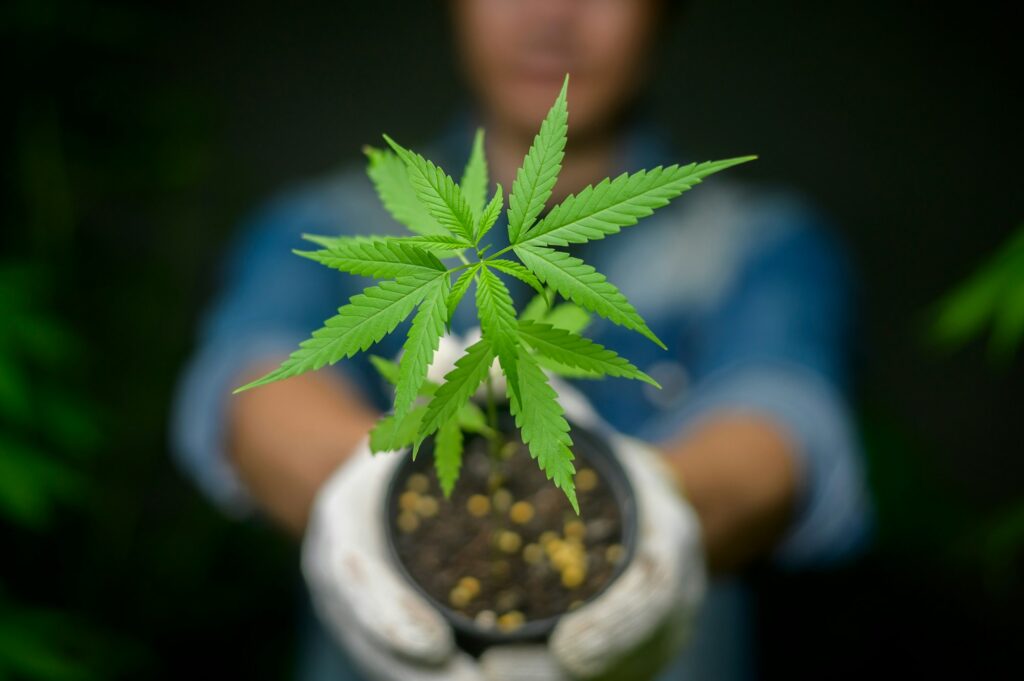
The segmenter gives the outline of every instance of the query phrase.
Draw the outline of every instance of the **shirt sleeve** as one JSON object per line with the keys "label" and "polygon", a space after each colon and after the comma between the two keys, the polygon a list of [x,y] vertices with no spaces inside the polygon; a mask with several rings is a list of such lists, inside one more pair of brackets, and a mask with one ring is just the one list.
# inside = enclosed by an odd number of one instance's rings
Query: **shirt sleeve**
{"label": "shirt sleeve", "polygon": [[676,413],[667,414],[657,428],[661,436],[695,426],[703,419],[725,410],[753,413],[770,418],[782,426],[798,445],[796,454],[802,471],[801,485],[794,521],[775,552],[775,562],[781,566],[800,567],[827,565],[849,556],[864,544],[871,524],[860,449],[845,396],[849,369],[853,313],[852,273],[840,247],[806,216],[792,215],[784,232],[754,249],[720,304],[709,313],[697,338],[692,392]]}
{"label": "shirt sleeve", "polygon": [[[245,225],[232,247],[223,273],[223,287],[201,323],[197,349],[184,369],[174,399],[170,438],[175,458],[205,494],[225,512],[238,517],[250,514],[255,506],[224,453],[225,413],[233,389],[238,385],[244,371],[258,363],[283,359],[328,318],[353,291],[345,290],[344,278],[312,261],[293,255],[292,249],[310,247],[300,236],[303,231],[323,233],[327,222],[311,199],[295,196],[271,204]],[[365,389],[368,377],[355,365],[345,367],[345,375]]]}

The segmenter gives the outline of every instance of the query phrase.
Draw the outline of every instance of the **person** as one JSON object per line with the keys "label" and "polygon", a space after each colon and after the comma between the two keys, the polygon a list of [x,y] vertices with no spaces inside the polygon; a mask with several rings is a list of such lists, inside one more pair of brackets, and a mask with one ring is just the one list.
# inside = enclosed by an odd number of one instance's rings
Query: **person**
{"label": "person", "polygon": [[[790,193],[741,184],[733,171],[708,181],[617,237],[576,248],[624,292],[668,346],[667,352],[616,326],[596,322],[587,335],[622,354],[661,383],[661,392],[633,380],[580,381],[575,384],[603,420],[621,432],[652,444],[680,481],[701,528],[699,551],[712,576],[706,603],[693,626],[693,641],[664,678],[742,679],[752,674],[749,597],[742,570],[759,560],[785,570],[827,565],[851,556],[863,543],[871,525],[861,460],[845,397],[849,390],[854,292],[850,264],[820,215]],[[351,462],[378,415],[388,407],[387,395],[365,360],[360,358],[231,397],[231,389],[274,368],[364,283],[290,254],[304,232],[398,232],[399,227],[380,206],[369,181],[358,167],[306,185],[272,201],[255,214],[232,249],[222,289],[201,329],[198,350],[184,372],[176,400],[173,433],[176,454],[201,488],[227,512],[240,516],[261,512],[298,537],[304,533],[319,490]],[[551,204],[609,175],[685,161],[643,118],[636,105],[650,74],[652,46],[672,4],[655,0],[452,0],[448,6],[461,67],[476,104],[422,153],[453,173],[465,162],[476,124],[486,128],[486,153],[494,181],[508,187],[566,73],[571,73],[569,142]],[[330,634],[312,620],[305,635],[304,678],[359,678]],[[381,356],[397,354],[402,334],[394,334],[373,350]],[[465,333],[473,310],[460,309],[452,329]]]}

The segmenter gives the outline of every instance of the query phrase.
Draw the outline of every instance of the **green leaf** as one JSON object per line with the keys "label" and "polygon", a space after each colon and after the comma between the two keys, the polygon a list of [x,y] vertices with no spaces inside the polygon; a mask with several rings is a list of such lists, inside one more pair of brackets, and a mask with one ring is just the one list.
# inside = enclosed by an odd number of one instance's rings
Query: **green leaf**
{"label": "green leaf", "polygon": [[435,272],[430,275],[416,275],[383,282],[356,295],[319,329],[285,360],[279,368],[252,382],[236,389],[235,393],[318,369],[365,350],[392,331],[406,318],[429,291],[429,285],[437,279],[448,276],[446,272]]}
{"label": "green leaf", "polygon": [[534,358],[529,353],[519,353],[519,370],[522,392],[521,397],[510,391],[511,411],[520,430],[523,441],[528,447],[531,454],[549,479],[564,492],[574,510],[579,513],[573,478],[575,470],[572,462],[574,458],[570,448],[572,443],[569,433],[570,429],[555,391],[549,384],[546,376]]}
{"label": "green leaf", "polygon": [[488,181],[488,170],[484,147],[484,131],[481,127],[476,132],[470,156],[466,166],[460,183],[460,187],[465,197],[475,220],[479,220],[485,206]]}
{"label": "green leaf", "polygon": [[560,93],[545,119],[515,178],[509,200],[509,216],[508,229],[509,243],[515,244],[532,225],[548,201],[560,170],[566,142],[568,117],[567,104],[567,90],[569,78],[567,74]]}
{"label": "green leaf", "polygon": [[382,378],[393,385],[397,383],[399,375],[398,363],[384,358],[377,355],[369,355],[369,360],[371,364],[375,368]]}
{"label": "green leaf", "polygon": [[488,434],[493,431],[487,422],[487,418],[482,410],[470,400],[458,411],[457,418],[459,425],[463,431],[468,432],[482,434]]}
{"label": "green leaf", "polygon": [[409,171],[409,178],[418,198],[427,208],[430,214],[453,234],[471,242],[474,238],[474,219],[468,203],[459,186],[440,168],[420,155],[403,148],[385,134],[384,138],[406,164]]}
{"label": "green leaf", "polygon": [[667,204],[674,198],[698,184],[707,176],[733,166],[753,160],[755,155],[718,161],[682,166],[673,165],[666,168],[659,167],[630,174],[623,174],[613,180],[605,178],[596,186],[589,186],[576,195],[571,195],[552,209],[544,219],[528,232],[521,235],[518,243],[562,246],[601,239],[637,222]]}
{"label": "green leaf", "polygon": [[479,263],[475,263],[466,269],[458,278],[452,288],[447,300],[448,320],[450,322],[457,308],[481,266]]}
{"label": "green leaf", "polygon": [[503,191],[502,186],[498,184],[494,195],[484,210],[478,221],[476,233],[476,243],[478,243],[490,230],[500,216],[503,205]]}
{"label": "green leaf", "polygon": [[494,358],[494,354],[487,339],[483,338],[467,349],[465,354],[455,363],[455,368],[444,376],[444,380],[429,403],[417,437],[420,442],[459,412],[487,377]]}
{"label": "green leaf", "polygon": [[580,368],[561,363],[546,356],[538,354],[534,356],[539,365],[546,371],[561,377],[585,380],[599,380],[604,378],[603,374],[591,372]]}
{"label": "green leaf", "polygon": [[517,360],[518,346],[516,331],[516,314],[511,296],[504,284],[485,264],[480,270],[476,294],[476,301],[483,337],[488,340],[499,360],[500,365],[506,376],[512,392],[519,394],[518,364]]}
{"label": "green leaf", "polygon": [[399,374],[395,389],[394,411],[397,418],[402,418],[414,403],[426,378],[428,368],[432,361],[440,340],[446,331],[447,311],[446,303],[449,287],[449,279],[445,276],[428,285],[428,290],[411,325],[399,364]]}
{"label": "green leaf", "polygon": [[573,303],[563,303],[549,310],[539,321],[573,333],[580,334],[589,324],[591,320],[591,315],[579,306]]}
{"label": "green leaf", "polygon": [[318,251],[292,251],[298,255],[308,258],[336,270],[361,276],[376,278],[393,278],[423,274],[430,274],[447,269],[435,256],[416,246],[389,240],[344,240]]}
{"label": "green leaf", "polygon": [[419,428],[427,410],[427,406],[420,406],[412,409],[406,413],[404,417],[398,418],[393,414],[380,418],[371,430],[369,443],[371,451],[375,453],[397,451],[413,445],[416,439]]}
{"label": "green leaf", "polygon": [[520,263],[505,259],[500,259],[487,260],[487,266],[491,267],[510,275],[522,281],[537,291],[539,295],[544,295],[544,289],[537,277]]}
{"label": "green leaf", "polygon": [[387,239],[395,243],[412,245],[428,251],[443,251],[460,250],[473,247],[473,244],[461,238],[448,235],[427,235],[425,236],[403,237],[394,237]]}
{"label": "green leaf", "polygon": [[545,247],[522,245],[514,249],[520,260],[544,282],[556,290],[559,294],[584,308],[602,316],[617,324],[640,333],[664,349],[667,348],[651,330],[622,293],[601,274],[581,260],[565,253]]}
{"label": "green leaf", "polygon": [[444,234],[448,231],[434,218],[419,199],[409,177],[409,172],[404,161],[390,151],[365,146],[364,151],[369,159],[367,172],[385,208],[396,221],[418,234]]}
{"label": "green leaf", "polygon": [[519,326],[520,337],[531,347],[539,353],[560,363],[592,373],[640,380],[653,386],[661,388],[651,377],[614,352],[584,337],[547,324],[525,321],[520,321]]}
{"label": "green leaf", "polygon": [[434,464],[441,487],[445,497],[449,498],[459,475],[462,463],[463,445],[463,434],[457,419],[453,418],[444,424],[437,432],[434,442]]}
{"label": "green leaf", "polygon": [[519,314],[520,320],[530,320],[536,322],[540,322],[551,307],[551,300],[555,295],[545,288],[545,292],[533,296]]}

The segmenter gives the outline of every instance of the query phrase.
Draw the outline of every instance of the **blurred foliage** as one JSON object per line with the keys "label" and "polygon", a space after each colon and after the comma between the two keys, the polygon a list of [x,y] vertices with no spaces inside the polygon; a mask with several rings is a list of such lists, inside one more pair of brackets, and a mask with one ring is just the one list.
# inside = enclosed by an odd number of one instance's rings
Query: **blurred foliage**
{"label": "blurred foliage", "polygon": [[1024,224],[1022,224],[999,251],[965,282],[950,293],[940,302],[931,331],[932,340],[943,347],[958,347],[983,334],[986,328],[990,328],[989,351],[994,358],[1005,362],[1014,354],[1024,337]]}
{"label": "blurred foliage", "polygon": [[[0,519],[38,533],[47,529],[60,509],[68,509],[81,504],[89,485],[81,467],[82,459],[94,453],[99,441],[93,410],[65,379],[65,371],[72,362],[81,361],[84,353],[78,339],[47,309],[52,280],[45,268],[24,263],[0,262],[0,312],[6,323],[0,327]],[[99,638],[92,629],[65,612],[29,607],[7,598],[0,590],[0,677],[66,680],[97,678],[85,662],[91,653],[81,646]]]}

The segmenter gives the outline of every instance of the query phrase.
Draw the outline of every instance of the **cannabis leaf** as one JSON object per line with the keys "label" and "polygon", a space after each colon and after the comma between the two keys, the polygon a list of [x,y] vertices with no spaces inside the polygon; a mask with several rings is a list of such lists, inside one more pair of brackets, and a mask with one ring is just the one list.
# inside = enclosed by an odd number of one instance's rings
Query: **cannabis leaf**
{"label": "cannabis leaf", "polygon": [[427,290],[417,313],[414,318],[404,347],[399,366],[399,374],[395,389],[394,413],[397,418],[402,418],[415,401],[421,386],[426,379],[426,373],[446,329],[447,315],[447,298],[449,290],[449,280],[446,276],[437,279],[426,286]]}
{"label": "cannabis leaf", "polygon": [[[407,236],[364,237],[303,235],[320,249],[294,252],[337,271],[383,280],[353,297],[274,371],[240,388],[236,392],[317,369],[368,349],[415,312],[398,363],[372,356],[369,360],[394,387],[394,411],[377,422],[369,437],[374,452],[412,448],[413,458],[426,437],[433,436],[434,465],[445,496],[450,494],[460,473],[466,433],[481,434],[498,447],[499,430],[489,376],[496,359],[505,377],[509,408],[531,455],[578,512],[570,428],[545,371],[577,378],[622,377],[659,385],[623,356],[581,335],[593,312],[666,348],[623,294],[589,263],[556,248],[604,239],[647,217],[710,175],[751,160],[752,156],[655,168],[608,178],[565,198],[541,218],[557,180],[566,147],[568,76],[514,178],[506,212],[509,245],[490,255],[481,242],[501,217],[506,198],[500,184],[487,202],[490,182],[482,130],[478,130],[459,183],[428,159],[383,136],[391,150],[366,149],[369,176],[387,211],[414,234]],[[474,282],[476,307],[482,334],[438,385],[427,376],[446,328]],[[501,274],[530,285],[538,294],[519,316]],[[1024,327],[1019,296],[1003,324],[1014,334]],[[486,380],[488,388],[488,415],[472,399]],[[462,264],[449,268],[442,262],[455,258]]]}
{"label": "cannabis leaf", "polygon": [[439,428],[434,441],[434,459],[435,467],[441,487],[445,497],[450,497],[461,468],[463,448],[463,433],[457,420],[451,419]]}
{"label": "cannabis leaf", "polygon": [[413,245],[396,241],[368,239],[339,240],[322,250],[312,251],[293,250],[295,254],[311,259],[333,269],[356,275],[377,278],[392,278],[414,275],[429,275],[438,271],[446,271],[444,265],[432,254]]}
{"label": "cannabis leaf", "polygon": [[551,210],[543,220],[513,243],[539,245],[565,245],[601,239],[618,232],[624,227],[636,224],[638,220],[649,215],[701,181],[705,177],[730,167],[753,160],[754,155],[726,160],[679,166],[660,167],[631,174],[623,174],[613,180],[606,179],[595,186],[589,186],[577,195],[571,195]]}
{"label": "cannabis leaf", "polygon": [[397,221],[417,234],[446,234],[447,230],[433,217],[428,209],[417,197],[416,192],[410,181],[406,164],[392,152],[366,147],[364,151],[369,159],[368,174],[385,208]]}
{"label": "cannabis leaf", "polygon": [[417,436],[419,442],[436,431],[441,425],[449,420],[469,399],[487,377],[495,356],[487,339],[484,338],[468,348],[465,353],[455,364],[455,368],[445,376],[442,385],[438,388],[428,406]]}
{"label": "cannabis leaf", "polygon": [[365,350],[396,328],[411,312],[429,290],[429,285],[442,277],[447,277],[447,272],[435,272],[428,275],[414,275],[380,283],[351,298],[349,303],[338,310],[338,314],[326,321],[324,327],[316,331],[277,369],[258,379],[235,390],[235,393],[320,368]]}
{"label": "cannabis leaf", "polygon": [[474,241],[474,219],[468,203],[459,186],[441,169],[420,155],[405,149],[385,134],[385,140],[405,163],[408,169],[410,181],[415,190],[417,198],[426,206],[430,214],[453,234],[469,241]]}
{"label": "cannabis leaf", "polygon": [[544,291],[542,284],[532,272],[521,264],[510,260],[500,259],[487,260],[487,265],[512,276],[522,281],[536,290],[539,294],[543,295]]}
{"label": "cannabis leaf", "polygon": [[655,387],[661,388],[652,378],[613,351],[574,333],[546,324],[522,320],[519,324],[519,336],[537,352],[562,364],[580,369],[590,374],[615,376],[640,380]]}
{"label": "cannabis leaf", "polygon": [[575,471],[568,423],[564,417],[564,411],[558,401],[556,392],[549,384],[546,376],[533,357],[526,353],[520,353],[518,358],[521,389],[521,397],[509,389],[512,413],[531,454],[549,479],[564,492],[575,511],[579,513],[573,478]]}
{"label": "cannabis leaf", "polygon": [[479,220],[485,205],[488,181],[488,172],[484,149],[484,129],[477,129],[471,153],[459,185],[468,203],[475,220]]}
{"label": "cannabis leaf", "polygon": [[601,274],[580,259],[550,248],[530,245],[515,246],[515,253],[526,266],[537,275],[540,280],[550,286],[560,294],[586,309],[596,313],[619,325],[637,331],[664,349],[667,348],[651,330],[622,293]]}
{"label": "cannabis leaf", "polygon": [[480,318],[482,335],[492,347],[507,378],[510,389],[513,393],[519,393],[518,376],[518,344],[516,340],[516,314],[511,296],[504,284],[485,264],[480,270],[477,288],[476,302]]}
{"label": "cannabis leaf", "polygon": [[568,114],[567,107],[567,91],[569,79],[568,74],[554,105],[547,115],[515,178],[509,199],[508,226],[509,243],[516,244],[524,232],[530,228],[550,197],[561,167],[566,142]]}

